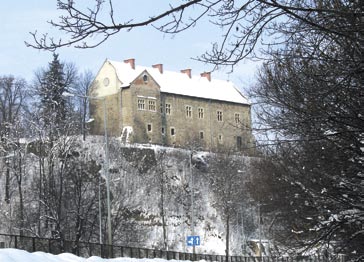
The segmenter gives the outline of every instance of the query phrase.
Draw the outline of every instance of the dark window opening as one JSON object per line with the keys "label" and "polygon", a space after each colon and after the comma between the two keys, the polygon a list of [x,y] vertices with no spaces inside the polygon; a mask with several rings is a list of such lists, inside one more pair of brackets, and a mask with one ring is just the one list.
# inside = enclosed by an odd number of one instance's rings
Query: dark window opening
{"label": "dark window opening", "polygon": [[148,76],[147,75],[143,75],[143,81],[146,82],[148,81]]}
{"label": "dark window opening", "polygon": [[171,114],[171,104],[165,104],[165,113],[169,115]]}
{"label": "dark window opening", "polygon": [[237,149],[240,150],[242,149],[242,138],[239,136],[237,136]]}
{"label": "dark window opening", "polygon": [[220,122],[224,121],[223,120],[223,112],[221,111],[217,111],[217,120]]}
{"label": "dark window opening", "polygon": [[234,119],[235,117],[235,122],[236,124],[240,124],[240,114],[239,113],[235,113]]}
{"label": "dark window opening", "polygon": [[173,128],[170,129],[171,133],[171,136],[174,136],[175,134],[175,129]]}
{"label": "dark window opening", "polygon": [[150,132],[152,131],[152,124],[148,124],[147,127],[147,131]]}

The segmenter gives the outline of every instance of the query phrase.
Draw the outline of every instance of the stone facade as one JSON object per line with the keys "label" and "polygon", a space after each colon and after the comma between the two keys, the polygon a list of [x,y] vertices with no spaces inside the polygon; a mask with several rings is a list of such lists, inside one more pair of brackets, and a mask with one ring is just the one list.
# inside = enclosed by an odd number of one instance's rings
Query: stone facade
{"label": "stone facade", "polygon": [[[92,125],[91,132],[100,135],[104,134],[104,105],[106,109],[107,131],[109,136],[119,136],[123,142],[136,143],[149,143],[170,146],[213,151],[231,149],[238,151],[252,152],[254,141],[251,131],[251,119],[250,106],[249,102],[226,101],[210,98],[206,95],[203,97],[193,96],[183,92],[175,93],[163,90],[163,85],[167,85],[163,81],[164,74],[162,65],[156,65],[151,68],[135,68],[134,60],[125,60],[126,68],[123,64],[106,60],[98,74],[90,91],[90,96],[96,97],[90,101],[90,113],[95,120]],[[194,84],[190,69],[181,73],[172,72],[175,74],[183,74],[185,85]],[[205,73],[200,81],[208,88],[211,77],[210,73]],[[125,69],[136,75],[125,74],[125,79],[122,79]],[[242,94],[236,91],[237,97]],[[221,92],[225,92],[222,87]]]}

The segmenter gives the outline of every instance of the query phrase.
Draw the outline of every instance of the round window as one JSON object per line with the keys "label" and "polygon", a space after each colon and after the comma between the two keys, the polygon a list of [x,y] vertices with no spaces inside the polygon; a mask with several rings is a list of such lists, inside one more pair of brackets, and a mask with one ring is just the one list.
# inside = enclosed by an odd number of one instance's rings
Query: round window
{"label": "round window", "polygon": [[103,82],[104,86],[108,86],[110,82],[109,78],[105,77],[107,78],[104,78]]}

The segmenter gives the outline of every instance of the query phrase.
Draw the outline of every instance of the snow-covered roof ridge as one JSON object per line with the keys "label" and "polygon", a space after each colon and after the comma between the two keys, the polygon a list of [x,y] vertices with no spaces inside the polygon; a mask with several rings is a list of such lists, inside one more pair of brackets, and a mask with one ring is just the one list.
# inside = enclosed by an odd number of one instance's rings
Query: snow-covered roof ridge
{"label": "snow-covered roof ridge", "polygon": [[123,87],[129,86],[131,82],[146,70],[160,86],[162,93],[167,93],[201,98],[236,103],[241,104],[250,105],[250,101],[245,97],[231,81],[222,80],[211,78],[210,82],[206,77],[191,75],[191,78],[185,73],[163,70],[162,74],[158,68],[141,66],[136,65],[134,70],[129,63],[115,61],[107,59],[107,62],[111,64],[114,68],[118,78],[121,82]]}

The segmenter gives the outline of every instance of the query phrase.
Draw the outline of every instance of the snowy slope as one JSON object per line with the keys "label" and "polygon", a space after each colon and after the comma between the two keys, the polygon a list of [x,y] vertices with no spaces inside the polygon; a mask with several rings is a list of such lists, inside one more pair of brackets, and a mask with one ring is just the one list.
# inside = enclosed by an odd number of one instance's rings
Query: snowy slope
{"label": "snowy slope", "polygon": [[[160,249],[164,246],[163,237],[165,235],[165,249],[181,252],[192,252],[192,248],[186,245],[186,237],[192,234],[191,220],[192,215],[191,194],[193,187],[194,191],[194,234],[201,236],[201,245],[196,248],[196,253],[223,255],[225,251],[225,225],[222,211],[217,208],[217,200],[212,192],[208,173],[195,168],[191,174],[190,165],[190,151],[176,148],[167,148],[151,145],[124,145],[116,138],[109,138],[110,164],[110,189],[112,197],[111,206],[112,219],[120,213],[118,223],[114,223],[115,232],[113,236],[115,245],[138,247],[153,249]],[[257,223],[256,210],[249,203],[249,199],[243,198],[242,208],[231,221],[230,243],[231,255],[242,255],[242,243],[247,239],[257,238]],[[78,151],[83,158],[89,161],[95,161],[100,167],[99,175],[103,178],[104,151],[103,136],[89,136],[85,141],[81,141]],[[14,191],[11,205],[4,203],[4,192],[0,191],[0,232],[18,234],[17,229],[10,229],[16,219],[16,213],[11,208],[17,205],[16,184],[13,184]],[[37,157],[31,153],[27,157],[27,176],[23,179],[27,196],[25,202],[28,214],[33,210],[37,210],[36,202],[32,201],[31,186],[37,176],[38,164]],[[207,152],[200,152],[193,155],[192,161],[202,161]],[[94,242],[99,241],[96,232],[89,241]],[[163,201],[164,227],[161,213],[162,199]],[[106,223],[106,214],[104,210],[102,220],[102,224]],[[95,232],[99,230],[98,216],[96,222]],[[101,187],[105,188],[105,181],[101,178]],[[0,176],[0,185],[4,185],[4,179]],[[245,157],[240,158],[243,166]],[[160,195],[163,187],[164,196]],[[45,238],[51,235],[40,235]],[[243,178],[248,180],[248,174]]]}
{"label": "snowy slope", "polygon": [[145,259],[125,258],[103,259],[103,258],[92,256],[94,257],[86,258],[79,257],[69,253],[65,253],[57,255],[53,255],[48,253],[40,252],[30,253],[22,250],[14,249],[0,249],[0,261],[3,262],[63,262],[104,262],[108,261],[113,262],[166,262],[162,259]]}

